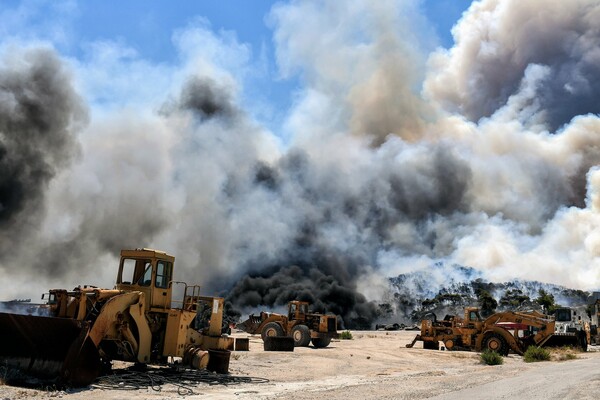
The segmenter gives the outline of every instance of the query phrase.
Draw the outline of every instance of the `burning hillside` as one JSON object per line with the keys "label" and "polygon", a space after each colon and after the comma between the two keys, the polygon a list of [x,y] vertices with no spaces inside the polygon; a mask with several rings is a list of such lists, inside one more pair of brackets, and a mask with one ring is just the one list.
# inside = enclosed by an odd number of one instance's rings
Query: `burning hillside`
{"label": "burning hillside", "polygon": [[[482,278],[482,273],[472,268],[455,265],[447,266],[437,263],[427,270],[400,275],[390,279],[391,290],[386,303],[380,304],[379,320],[383,322],[400,321],[406,324],[419,321],[422,315],[428,312],[435,312],[440,318],[447,314],[461,315],[465,307],[473,306],[482,307],[482,295],[491,297],[495,302],[493,308],[497,310],[531,310],[544,311],[541,304],[537,301],[543,293],[551,296],[557,306],[586,308],[592,302],[591,297],[593,293],[538,281],[516,280],[505,282],[491,282]],[[444,279],[449,269],[454,271],[453,278],[448,280]]]}

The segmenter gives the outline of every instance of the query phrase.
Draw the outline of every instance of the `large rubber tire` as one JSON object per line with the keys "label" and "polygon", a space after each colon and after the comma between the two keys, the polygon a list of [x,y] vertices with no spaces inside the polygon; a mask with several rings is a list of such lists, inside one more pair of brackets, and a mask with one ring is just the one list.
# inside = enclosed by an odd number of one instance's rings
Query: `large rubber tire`
{"label": "large rubber tire", "polygon": [[300,324],[293,327],[291,334],[294,340],[295,347],[306,347],[310,344],[311,340],[311,336],[309,328],[305,325]]}
{"label": "large rubber tire", "polygon": [[270,336],[285,336],[284,331],[281,325],[275,322],[268,322],[263,328],[261,332],[261,336],[264,342],[265,337]]}
{"label": "large rubber tire", "polygon": [[423,347],[424,349],[433,350],[439,350],[439,342],[437,341],[423,341]]}
{"label": "large rubber tire", "polygon": [[446,350],[450,351],[454,350],[456,345],[454,340],[450,339],[449,339],[444,342],[444,343]]}
{"label": "large rubber tire", "polygon": [[588,348],[588,345],[586,333],[583,331],[582,330],[579,334],[579,345],[580,349],[584,352],[587,352]]}
{"label": "large rubber tire", "polygon": [[509,351],[509,347],[507,341],[500,335],[495,333],[491,333],[484,339],[483,346],[483,350],[487,349],[495,352],[503,356],[507,356]]}
{"label": "large rubber tire", "polygon": [[325,337],[323,338],[314,338],[312,339],[312,343],[315,348],[323,348],[327,347],[330,343],[331,342],[331,338],[329,337]]}
{"label": "large rubber tire", "polygon": [[295,347],[294,346],[294,341],[292,337],[284,336],[267,336],[263,342],[265,351],[284,351],[293,352]]}

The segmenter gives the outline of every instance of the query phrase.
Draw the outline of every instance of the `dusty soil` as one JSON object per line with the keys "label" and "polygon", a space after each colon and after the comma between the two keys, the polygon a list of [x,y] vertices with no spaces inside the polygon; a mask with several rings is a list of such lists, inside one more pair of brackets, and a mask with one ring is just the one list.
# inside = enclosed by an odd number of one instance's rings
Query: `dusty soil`
{"label": "dusty soil", "polygon": [[[365,398],[372,399],[471,398],[494,399],[505,398],[554,399],[563,398],[596,399],[600,378],[600,352],[593,348],[588,353],[579,353],[575,360],[526,363],[517,355],[509,355],[499,367],[480,364],[478,353],[423,350],[419,342],[412,350],[404,347],[417,333],[413,331],[386,331],[368,332],[352,332],[354,339],[335,341],[326,349],[297,348],[292,352],[265,352],[259,336],[250,336],[250,352],[231,352],[229,373],[234,376],[267,378],[267,383],[244,383],[230,386],[201,384],[193,387],[194,394],[182,395],[175,384],[137,390],[106,389],[93,386],[84,389],[63,391],[44,391],[0,385],[0,399],[84,399],[88,400],[131,399],[308,399],[324,398],[331,399]],[[234,333],[234,337],[249,337],[243,333]]]}

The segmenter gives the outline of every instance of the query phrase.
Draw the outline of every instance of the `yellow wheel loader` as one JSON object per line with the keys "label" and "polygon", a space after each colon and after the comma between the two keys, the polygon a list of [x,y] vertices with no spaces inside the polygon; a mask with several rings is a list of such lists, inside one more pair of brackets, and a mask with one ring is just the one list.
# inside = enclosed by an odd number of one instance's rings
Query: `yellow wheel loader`
{"label": "yellow wheel loader", "polygon": [[[132,250],[122,250],[115,289],[102,289],[90,286],[78,287],[70,291],[63,289],[50,290],[44,306],[47,316],[0,313],[0,365],[16,368],[28,374],[71,386],[85,386],[94,381],[103,366],[108,366],[113,359],[144,364],[165,364],[169,357],[181,357],[183,362],[198,368],[206,367],[212,350],[224,350],[233,348],[233,339],[222,334],[223,298],[200,296],[200,286],[173,281],[174,257],[162,251],[144,248]],[[173,285],[183,285],[183,300],[178,302],[172,301]]]}
{"label": "yellow wheel loader", "polygon": [[312,313],[308,310],[309,306],[308,302],[296,301],[292,301],[288,303],[288,314],[284,315],[275,313],[262,312],[258,315],[251,314],[247,320],[237,325],[239,329],[251,334],[260,334],[263,340],[268,336],[290,336],[294,338],[294,347],[305,347],[312,343],[315,348],[320,348],[327,347],[333,338],[337,339],[339,336],[337,332],[337,316]]}
{"label": "yellow wheel loader", "polygon": [[555,321],[540,313],[534,312],[514,312],[510,311],[495,313],[484,320],[480,316],[478,307],[466,307],[464,313],[464,318],[449,315],[439,322],[432,313],[433,318],[422,320],[421,331],[406,347],[413,347],[417,341],[422,341],[424,349],[438,349],[441,341],[448,350],[470,350],[481,351],[487,349],[494,351],[502,355],[508,355],[509,351],[522,355],[529,345],[542,346],[551,338],[555,330]]}

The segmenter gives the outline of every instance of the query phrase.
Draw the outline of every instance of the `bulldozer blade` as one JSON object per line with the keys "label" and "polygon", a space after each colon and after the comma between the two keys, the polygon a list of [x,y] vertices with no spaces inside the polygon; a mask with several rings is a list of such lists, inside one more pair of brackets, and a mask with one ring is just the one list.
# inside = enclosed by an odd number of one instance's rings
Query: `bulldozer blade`
{"label": "bulldozer blade", "polygon": [[50,382],[75,387],[86,386],[93,382],[100,372],[101,363],[98,350],[88,335],[90,327],[88,322],[70,319],[5,313],[0,313],[0,366],[15,369],[25,374],[46,382]]}

